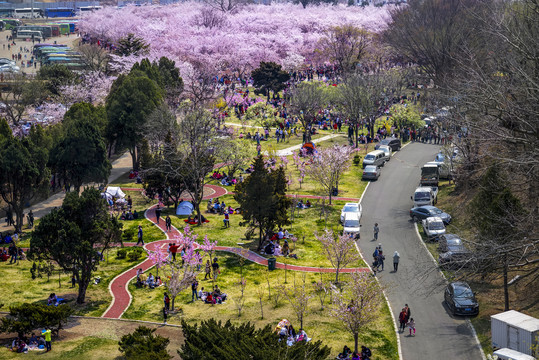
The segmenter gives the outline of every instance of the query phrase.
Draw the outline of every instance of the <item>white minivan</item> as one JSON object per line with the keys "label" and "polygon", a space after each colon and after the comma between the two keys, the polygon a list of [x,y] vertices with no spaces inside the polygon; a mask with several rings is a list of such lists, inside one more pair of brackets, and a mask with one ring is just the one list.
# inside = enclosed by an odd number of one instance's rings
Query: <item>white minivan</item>
{"label": "white minivan", "polygon": [[344,218],[343,227],[343,235],[349,236],[359,240],[360,236],[360,218],[358,213],[346,213]]}
{"label": "white minivan", "polygon": [[373,165],[378,166],[380,167],[384,165],[386,161],[386,155],[383,151],[379,150],[374,150],[376,151],[369,152],[365,157],[363,160],[363,168],[364,168],[369,165]]}

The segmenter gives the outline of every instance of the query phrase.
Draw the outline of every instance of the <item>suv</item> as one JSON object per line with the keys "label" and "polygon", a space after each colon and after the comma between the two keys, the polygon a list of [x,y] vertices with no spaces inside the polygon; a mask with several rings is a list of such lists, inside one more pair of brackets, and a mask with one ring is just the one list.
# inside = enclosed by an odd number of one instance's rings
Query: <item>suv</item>
{"label": "suv", "polygon": [[440,217],[428,217],[422,221],[423,229],[425,234],[429,240],[433,241],[438,240],[439,236],[445,234],[446,229],[442,220]]}
{"label": "suv", "polygon": [[376,143],[375,149],[378,149],[380,145],[386,145],[390,147],[391,147],[392,151],[397,151],[401,149],[401,140],[398,138],[391,137],[393,138],[388,138],[381,140],[377,145]]}
{"label": "suv", "polygon": [[347,235],[356,239],[360,239],[360,226],[361,228],[359,214],[355,213],[346,213],[344,218],[343,227],[344,225],[343,231],[343,235]]}

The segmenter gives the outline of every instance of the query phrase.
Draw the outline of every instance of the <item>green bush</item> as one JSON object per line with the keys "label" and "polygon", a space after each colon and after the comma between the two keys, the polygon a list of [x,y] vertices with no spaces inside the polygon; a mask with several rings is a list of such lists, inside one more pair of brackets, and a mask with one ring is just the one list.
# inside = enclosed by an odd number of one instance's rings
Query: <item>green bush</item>
{"label": "green bush", "polygon": [[124,355],[126,359],[135,360],[151,359],[154,360],[169,360],[171,358],[166,349],[169,343],[169,339],[158,335],[154,335],[155,329],[151,329],[140,325],[133,333],[122,336],[121,340],[119,342],[119,349]]}
{"label": "green bush", "polygon": [[48,328],[55,332],[59,332],[73,311],[69,306],[65,304],[57,306],[49,306],[42,304],[37,304],[25,303],[20,305],[10,307],[10,312],[8,316],[0,319],[0,332],[10,333],[12,332],[16,333],[21,337],[31,332],[36,329],[43,328]]}
{"label": "green bush", "polygon": [[134,261],[138,260],[142,257],[143,251],[143,249],[139,247],[133,247],[129,253],[127,255],[130,261]]}
{"label": "green bush", "polygon": [[127,249],[123,248],[125,249],[119,249],[116,255],[116,259],[125,259],[127,255]]}
{"label": "green bush", "polygon": [[122,241],[125,242],[132,242],[135,236],[135,229],[133,228],[127,228],[129,229],[125,229],[122,234]]}
{"label": "green bush", "polygon": [[358,167],[361,162],[361,156],[357,153],[356,153],[353,159],[353,164]]}

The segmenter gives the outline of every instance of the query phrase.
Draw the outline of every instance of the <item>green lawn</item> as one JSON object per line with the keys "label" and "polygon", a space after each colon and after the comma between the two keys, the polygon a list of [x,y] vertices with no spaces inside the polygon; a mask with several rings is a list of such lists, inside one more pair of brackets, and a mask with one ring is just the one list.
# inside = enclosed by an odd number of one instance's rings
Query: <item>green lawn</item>
{"label": "green lawn", "polygon": [[[302,273],[287,271],[285,284],[285,270],[267,271],[265,267],[246,261],[242,269],[237,255],[217,252],[221,272],[217,282],[222,291],[230,297],[224,304],[211,306],[198,301],[192,304],[190,288],[186,290],[175,299],[178,313],[169,317],[169,324],[179,324],[182,319],[191,324],[212,318],[225,321],[230,320],[235,323],[249,321],[259,328],[268,324],[276,325],[283,318],[290,320],[295,327],[300,327],[291,307],[283,296],[276,307],[270,302],[266,277],[268,273],[272,292],[276,293],[276,286],[291,286],[302,281]],[[305,319],[304,327],[309,336],[316,340],[320,339],[332,349],[332,357],[336,356],[344,345],[353,346],[353,337],[345,331],[341,323],[330,316],[327,308],[329,300],[329,295],[325,300],[326,309],[322,310],[319,298],[313,296],[308,305],[309,312]],[[360,343],[369,346],[373,352],[373,359],[397,359],[397,348],[392,319],[384,301],[378,319],[360,334]],[[133,302],[123,317],[127,319],[136,319],[162,322],[163,292],[166,290],[162,287],[154,290],[136,288],[131,282],[129,289],[133,295]],[[242,270],[246,279],[245,304],[241,317],[239,317],[234,300],[238,300],[240,293],[237,283]],[[334,280],[334,274],[306,274],[306,283],[309,292],[313,292],[312,283],[321,279],[325,281]],[[255,292],[260,288],[264,291],[263,302],[264,319],[261,319],[260,304]],[[207,289],[212,287],[212,280],[203,280],[203,276],[199,276],[200,287]],[[341,281],[347,279],[347,275],[341,275]]]}
{"label": "green lawn", "polygon": [[45,303],[50,293],[56,293],[58,297],[66,298],[79,315],[100,316],[110,304],[111,298],[108,289],[109,282],[117,275],[137,264],[146,256],[144,252],[140,261],[131,262],[127,259],[116,259],[117,248],[108,250],[105,254],[105,261],[101,262],[92,278],[100,277],[101,281],[98,285],[92,284],[87,289],[87,301],[83,306],[75,303],[78,287],[71,288],[71,274],[60,273],[60,282],[58,271],[54,271],[49,280],[45,274],[42,278],[32,279],[30,270],[32,266],[32,261],[21,261],[17,264],[10,265],[7,261],[0,263],[0,267],[3,279],[0,285],[0,304],[4,304],[6,311],[9,306],[29,302],[36,302]]}

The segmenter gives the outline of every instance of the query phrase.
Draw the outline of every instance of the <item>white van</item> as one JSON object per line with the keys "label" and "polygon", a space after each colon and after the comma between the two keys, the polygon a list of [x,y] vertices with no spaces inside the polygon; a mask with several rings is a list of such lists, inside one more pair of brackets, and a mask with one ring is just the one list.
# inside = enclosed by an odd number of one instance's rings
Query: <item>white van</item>
{"label": "white van", "polygon": [[414,207],[429,205],[433,206],[437,203],[437,198],[438,188],[434,187],[417,187],[411,200],[414,202]]}
{"label": "white van", "polygon": [[346,213],[344,218],[343,227],[343,235],[349,236],[359,240],[360,236],[360,218],[358,213]]}
{"label": "white van", "polygon": [[376,151],[369,152],[365,157],[363,160],[363,168],[364,168],[368,165],[373,165],[378,166],[380,167],[384,165],[386,161],[386,155],[383,151],[379,150],[374,150]]}

